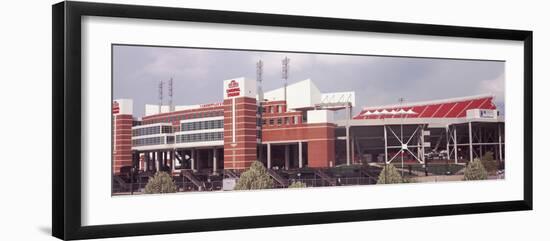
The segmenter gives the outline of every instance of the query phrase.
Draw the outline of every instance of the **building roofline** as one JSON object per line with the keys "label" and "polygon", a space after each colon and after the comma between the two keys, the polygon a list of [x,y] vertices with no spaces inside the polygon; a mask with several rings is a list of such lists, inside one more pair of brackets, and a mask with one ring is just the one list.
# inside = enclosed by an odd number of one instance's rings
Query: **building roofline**
{"label": "building roofline", "polygon": [[362,108],[361,112],[362,111],[372,110],[383,109],[399,108],[406,107],[412,107],[425,105],[438,104],[443,104],[453,102],[457,102],[461,101],[478,99],[490,97],[495,98],[495,94],[487,93],[485,94],[459,97],[443,99],[424,101],[413,102],[401,104],[396,104],[386,105],[367,107]]}

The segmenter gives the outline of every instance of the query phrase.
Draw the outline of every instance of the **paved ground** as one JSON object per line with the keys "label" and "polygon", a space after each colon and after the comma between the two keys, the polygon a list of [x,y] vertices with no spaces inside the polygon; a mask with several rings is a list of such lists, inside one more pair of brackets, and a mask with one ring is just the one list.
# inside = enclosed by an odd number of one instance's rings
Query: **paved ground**
{"label": "paved ground", "polygon": [[463,175],[436,175],[432,176],[420,176],[412,178],[414,180],[418,182],[436,182],[455,181],[462,181],[463,177]]}

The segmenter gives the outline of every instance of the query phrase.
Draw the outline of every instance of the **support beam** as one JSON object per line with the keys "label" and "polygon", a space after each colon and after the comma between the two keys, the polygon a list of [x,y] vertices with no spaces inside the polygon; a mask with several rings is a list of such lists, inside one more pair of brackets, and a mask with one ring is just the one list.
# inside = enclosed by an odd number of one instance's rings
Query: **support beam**
{"label": "support beam", "polygon": [[469,153],[470,159],[469,159],[471,163],[473,160],[473,153],[472,136],[472,123],[470,122],[468,122],[469,136]]}
{"label": "support beam", "polygon": [[499,161],[503,161],[502,148],[502,137],[501,126],[499,123],[498,128],[498,141],[499,145],[498,143],[499,151]]}
{"label": "support beam", "polygon": [[298,152],[299,168],[303,168],[303,153],[302,142],[299,142],[298,145],[298,150],[299,148]]}
{"label": "support beam", "polygon": [[271,169],[271,144],[269,143],[267,143],[267,168],[270,169]]}
{"label": "support beam", "polygon": [[446,131],[446,148],[447,156],[447,160],[450,160],[450,147],[449,149],[450,143],[449,145],[450,140],[449,133],[449,126],[447,125],[445,129]]}
{"label": "support beam", "polygon": [[353,136],[352,135],[351,142],[351,162],[354,163],[355,163],[355,140]]}
{"label": "support beam", "polygon": [[350,160],[350,125],[349,127],[350,112],[349,105],[346,105],[346,164],[349,165],[350,165],[351,161]]}
{"label": "support beam", "polygon": [[385,157],[385,162],[387,165],[388,161],[388,157],[387,142],[387,132],[385,124],[383,127],[384,131],[384,141],[385,145],[384,143]]}
{"label": "support beam", "polygon": [[454,144],[454,154],[455,164],[458,164],[458,155],[457,151],[458,153],[457,144],[457,137],[456,126],[452,129],[454,129],[454,134],[453,132],[454,138],[453,142]]}

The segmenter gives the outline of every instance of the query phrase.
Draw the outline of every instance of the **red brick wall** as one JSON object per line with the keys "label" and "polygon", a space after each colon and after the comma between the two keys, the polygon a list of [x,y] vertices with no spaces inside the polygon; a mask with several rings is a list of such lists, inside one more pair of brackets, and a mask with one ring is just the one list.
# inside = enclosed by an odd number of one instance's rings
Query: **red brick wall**
{"label": "red brick wall", "polygon": [[328,123],[321,123],[319,124],[301,124],[293,125],[271,126],[264,126],[262,130],[262,141],[266,142],[281,141],[295,141],[302,140],[308,142],[308,167],[329,167],[331,160],[334,164],[335,156],[335,130],[336,125]]}
{"label": "red brick wall", "polygon": [[257,160],[257,156],[256,152],[257,148],[256,121],[257,106],[255,98],[243,97],[235,98],[236,109],[235,107],[236,132],[236,147],[232,146],[233,131],[232,126],[233,117],[232,108],[232,100],[230,99],[224,100],[224,169],[244,169],[249,167],[253,161]]}
{"label": "red brick wall", "polygon": [[131,141],[132,131],[132,115],[114,115],[113,126],[113,174],[119,174],[121,166],[130,166],[132,163]]}

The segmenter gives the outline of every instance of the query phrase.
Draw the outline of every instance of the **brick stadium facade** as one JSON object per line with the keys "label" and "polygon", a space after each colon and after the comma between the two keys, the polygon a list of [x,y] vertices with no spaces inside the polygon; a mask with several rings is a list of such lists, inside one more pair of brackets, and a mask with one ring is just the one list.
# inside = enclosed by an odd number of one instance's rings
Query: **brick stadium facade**
{"label": "brick stadium facade", "polygon": [[[255,161],[260,161],[270,170],[281,170],[324,169],[336,166],[375,162],[389,163],[404,155],[407,161],[423,163],[434,156],[457,163],[470,161],[491,151],[498,160],[504,161],[504,121],[490,95],[475,96],[377,107],[366,107],[353,116],[351,111],[355,105],[355,92],[321,93],[310,79],[290,84],[286,89],[281,88],[258,94],[255,80],[236,78],[223,81],[223,98],[221,102],[198,105],[179,106],[145,105],[145,116],[137,117],[133,115],[133,102],[129,99],[113,100],[113,175],[119,175],[132,166],[140,172],[151,173],[162,170],[175,175],[190,175],[188,171],[213,176],[232,171],[240,172],[248,168]],[[346,115],[336,120],[337,112]]]}

